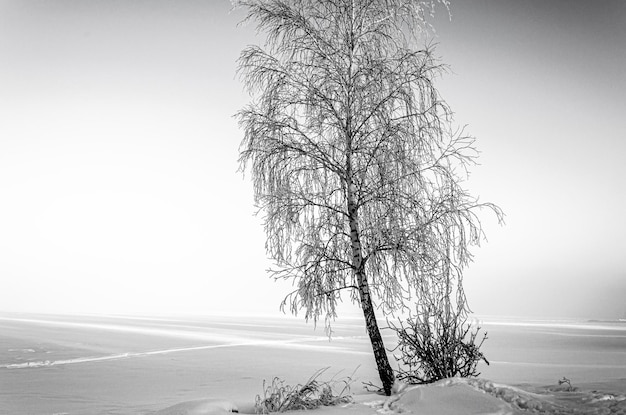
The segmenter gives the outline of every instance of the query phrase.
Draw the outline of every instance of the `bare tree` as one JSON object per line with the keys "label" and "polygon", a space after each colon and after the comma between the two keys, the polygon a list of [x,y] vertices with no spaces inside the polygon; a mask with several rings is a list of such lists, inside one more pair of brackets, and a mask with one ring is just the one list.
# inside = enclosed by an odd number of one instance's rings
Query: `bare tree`
{"label": "bare tree", "polygon": [[240,146],[240,166],[251,169],[256,203],[265,214],[266,250],[276,263],[275,278],[293,279],[297,288],[282,303],[294,313],[304,308],[306,319],[334,318],[342,289],[350,291],[351,299],[361,305],[384,391],[390,395],[394,377],[376,319],[375,307],[387,313],[402,309],[406,301],[429,285],[460,270],[471,257],[468,248],[479,243],[483,235],[475,208],[488,207],[500,215],[499,209],[492,204],[479,204],[462,186],[467,167],[475,159],[474,140],[452,127],[451,113],[432,83],[445,68],[434,58],[430,47],[417,48],[426,23],[424,19],[436,2],[409,0],[250,0],[237,3],[247,9],[247,20],[254,21],[266,36],[265,48],[250,46],[241,52],[238,68],[248,90],[256,97],[251,104],[237,114],[245,135]]}

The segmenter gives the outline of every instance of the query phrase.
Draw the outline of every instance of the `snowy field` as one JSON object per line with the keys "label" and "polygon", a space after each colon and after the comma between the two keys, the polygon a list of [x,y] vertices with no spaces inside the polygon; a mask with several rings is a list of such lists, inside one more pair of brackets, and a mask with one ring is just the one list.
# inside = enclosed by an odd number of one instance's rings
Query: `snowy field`
{"label": "snowy field", "polygon": [[[38,315],[0,313],[0,414],[59,415],[117,414],[184,414],[221,413],[233,403],[241,413],[252,412],[255,395],[262,393],[263,381],[277,376],[292,384],[305,382],[318,368],[329,367],[324,378],[354,376],[355,402],[345,407],[319,409],[320,414],[366,414],[410,412],[434,415],[532,413],[626,414],[626,322],[561,321],[479,318],[481,325],[489,334],[483,348],[491,366],[481,365],[481,379],[469,381],[452,380],[425,387],[407,388],[389,400],[365,391],[361,382],[378,382],[370,347],[360,319],[341,318],[333,325],[334,335],[330,342],[322,329],[289,317],[162,317],[148,318]],[[567,391],[557,381],[566,376],[577,391]],[[387,346],[393,346],[393,338],[386,332]]]}

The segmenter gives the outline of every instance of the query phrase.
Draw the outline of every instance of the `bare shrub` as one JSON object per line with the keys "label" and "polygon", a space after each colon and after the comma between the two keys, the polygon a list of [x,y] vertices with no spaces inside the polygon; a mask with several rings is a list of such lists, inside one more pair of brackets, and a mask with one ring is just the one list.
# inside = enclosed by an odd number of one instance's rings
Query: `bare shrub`
{"label": "bare shrub", "polygon": [[443,312],[434,312],[429,308],[415,316],[406,319],[406,325],[400,322],[400,327],[390,324],[398,337],[398,344],[394,351],[399,351],[401,355],[395,356],[400,365],[397,374],[397,379],[412,384],[430,383],[439,380],[457,376],[464,377],[476,377],[481,374],[477,371],[477,366],[480,361],[488,362],[480,349],[487,336],[485,332],[478,343],[477,341],[479,326],[473,330],[463,313]]}

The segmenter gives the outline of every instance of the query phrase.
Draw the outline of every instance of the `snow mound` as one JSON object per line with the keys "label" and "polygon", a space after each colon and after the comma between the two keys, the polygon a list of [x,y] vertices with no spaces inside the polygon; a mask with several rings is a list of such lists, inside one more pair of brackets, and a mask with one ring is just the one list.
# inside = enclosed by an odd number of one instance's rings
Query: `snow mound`
{"label": "snow mound", "polygon": [[238,410],[234,403],[227,400],[219,399],[201,399],[177,404],[154,413],[154,415],[219,415],[230,414],[234,412],[238,412]]}
{"label": "snow mound", "polygon": [[401,393],[388,399],[380,413],[404,413],[450,415],[517,415],[525,413],[512,402],[499,396],[495,396],[472,384],[466,379],[447,379],[433,384],[408,387]]}

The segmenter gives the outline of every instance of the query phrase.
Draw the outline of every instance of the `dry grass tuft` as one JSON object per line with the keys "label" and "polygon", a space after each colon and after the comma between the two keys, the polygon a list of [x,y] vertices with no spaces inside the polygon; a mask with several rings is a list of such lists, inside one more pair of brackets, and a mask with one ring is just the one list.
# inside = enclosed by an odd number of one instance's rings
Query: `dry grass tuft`
{"label": "dry grass tuft", "polygon": [[339,380],[321,381],[318,378],[329,368],[323,368],[314,373],[307,382],[302,385],[291,386],[285,385],[284,381],[275,376],[268,386],[264,380],[263,385],[264,389],[263,396],[257,395],[255,402],[255,411],[259,414],[268,414],[274,412],[283,412],[291,410],[304,410],[317,408],[321,406],[331,406],[341,404],[349,403],[353,400],[350,394],[350,386],[353,382],[352,377],[347,377]]}

